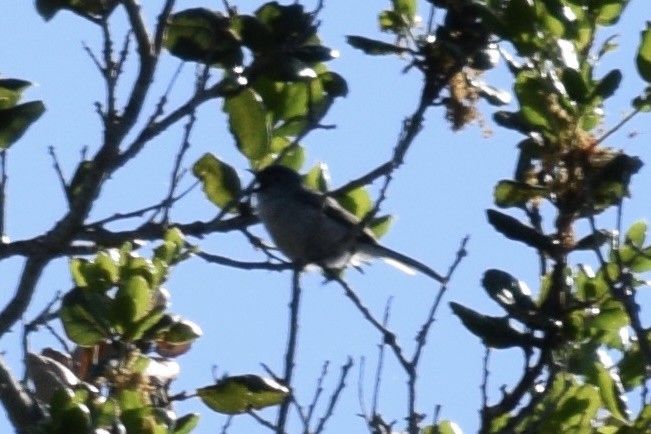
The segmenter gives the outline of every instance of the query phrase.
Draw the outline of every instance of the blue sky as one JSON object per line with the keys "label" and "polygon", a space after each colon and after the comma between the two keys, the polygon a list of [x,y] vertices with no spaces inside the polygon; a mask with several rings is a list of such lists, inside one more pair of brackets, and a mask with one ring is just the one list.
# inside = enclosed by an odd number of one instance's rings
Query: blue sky
{"label": "blue sky", "polygon": [[[382,242],[441,271],[448,268],[463,236],[470,235],[469,255],[460,266],[437,316],[420,369],[419,410],[431,417],[434,406],[441,404],[440,418],[455,420],[466,433],[477,431],[483,348],[450,312],[446,301],[455,301],[489,314],[502,314],[479,287],[484,270],[499,267],[525,281],[536,292],[538,263],[533,251],[496,234],[485,220],[485,209],[492,207],[492,189],[498,180],[512,177],[519,137],[492,125],[490,107],[480,106],[491,136],[486,138],[476,125],[452,134],[437,107],[428,112],[425,126],[397,174],[381,210],[398,218]],[[92,103],[104,99],[102,81],[81,44],[99,50],[99,29],[64,11],[47,24],[37,14],[31,1],[4,0],[0,6],[0,74],[36,82],[25,98],[44,100],[48,111],[10,151],[7,230],[11,240],[32,237],[47,230],[65,211],[65,201],[47,150],[53,146],[66,174],[71,175],[84,147],[95,150],[101,141],[100,124]],[[260,362],[281,373],[287,322],[291,274],[224,268],[195,258],[177,267],[167,285],[172,295],[172,310],[198,323],[205,333],[190,353],[180,357],[181,375],[172,390],[180,392],[212,383],[215,364],[219,374],[262,373]],[[404,118],[416,108],[421,77],[416,72],[402,73],[404,63],[393,57],[368,57],[346,45],[345,34],[379,37],[376,14],[390,2],[345,2],[333,0],[325,2],[320,33],[325,44],[342,52],[328,67],[347,78],[351,94],[337,102],[324,122],[337,128],[313,132],[303,142],[308,151],[305,170],[320,162],[327,162],[335,186],[370,170],[390,157]],[[298,401],[309,403],[324,360],[331,361],[325,388],[332,387],[348,355],[356,363],[328,432],[364,432],[357,395],[361,357],[367,358],[362,387],[369,407],[379,336],[335,284],[324,284],[321,275],[309,274],[303,280],[304,293],[297,368]],[[349,282],[378,317],[389,297],[394,298],[390,324],[408,353],[439,286],[422,276],[407,276],[380,262],[366,268],[364,273],[347,272]],[[183,132],[176,127],[152,142],[138,159],[109,179],[90,220],[147,206],[161,200],[167,192],[169,172]],[[634,54],[645,20],[651,16],[643,1],[635,1],[625,13],[621,25],[602,31],[603,38],[619,32],[619,50],[606,56],[601,74],[616,66],[624,70],[622,89],[607,104],[605,130],[617,123],[631,107],[629,101],[644,88],[634,69]],[[237,168],[246,180],[246,162],[236,151],[218,102],[202,106],[186,163],[188,167],[205,152],[213,152]],[[388,356],[379,407],[387,420],[397,419],[399,427],[405,414],[405,378],[392,356]],[[58,291],[66,291],[71,285],[65,258],[48,266],[26,319],[32,319]],[[607,144],[648,160],[649,117],[643,114],[609,139]],[[251,261],[260,257],[240,235],[213,235],[196,241],[205,251]],[[490,390],[495,399],[502,384],[511,384],[523,367],[519,351],[492,352]],[[650,214],[651,182],[648,166],[632,182],[633,198],[624,208],[625,226]],[[217,213],[198,188],[177,206],[171,217],[180,222],[209,219]],[[179,414],[192,410],[203,413],[197,433],[215,432],[226,420],[193,400],[178,404]],[[10,297],[20,270],[20,257],[0,262],[0,306]],[[169,82],[179,62],[167,55],[156,78],[149,109]],[[0,349],[20,375],[19,327],[0,342]],[[171,107],[191,92],[193,67],[187,64],[171,95]],[[240,415],[233,424],[232,433],[252,432],[250,417]],[[509,79],[502,69],[489,73],[488,82],[508,87]],[[44,331],[31,341],[33,351],[54,343]],[[176,9],[194,6],[221,7],[221,2],[179,1]],[[263,2],[232,1],[241,11],[252,12]],[[150,24],[154,23],[157,2],[146,2],[145,9]],[[613,227],[614,215],[605,213],[598,221],[600,227]],[[591,255],[571,257],[575,263],[597,264]],[[647,310],[651,305],[647,287],[640,296]],[[254,232],[265,235],[259,225]]]}

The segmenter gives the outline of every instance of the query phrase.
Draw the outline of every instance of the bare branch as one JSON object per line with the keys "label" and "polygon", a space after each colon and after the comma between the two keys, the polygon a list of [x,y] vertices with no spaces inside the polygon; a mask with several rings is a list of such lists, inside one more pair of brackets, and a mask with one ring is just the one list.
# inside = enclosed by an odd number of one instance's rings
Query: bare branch
{"label": "bare branch", "polygon": [[410,363],[405,357],[402,349],[397,342],[395,334],[380,323],[371,313],[347,282],[345,282],[340,276],[333,276],[333,280],[340,284],[344,290],[346,295],[353,301],[353,303],[362,314],[383,336],[384,341],[393,351],[400,364],[406,372],[410,372],[413,369]]}
{"label": "bare branch", "polygon": [[334,413],[334,409],[345,386],[345,381],[347,377],[348,373],[350,369],[353,365],[353,360],[349,357],[345,365],[342,366],[341,371],[340,377],[335,390],[330,399],[329,404],[323,417],[319,421],[318,425],[314,431],[314,434],[319,434],[324,431],[325,425],[330,418]]}
{"label": "bare branch", "polygon": [[53,161],[53,166],[57,175],[57,177],[60,183],[65,197],[67,198],[69,195],[68,190],[68,186],[64,176],[63,171],[60,165],[53,146],[49,146],[48,151]]}
{"label": "bare branch", "polygon": [[17,380],[12,374],[2,355],[0,355],[0,395],[0,399],[14,428],[19,433],[26,433],[31,431],[44,417],[37,403]]}
{"label": "bare branch", "polygon": [[[412,363],[417,366],[421,355],[426,343],[428,333],[435,320],[435,316],[441,301],[448,288],[447,283],[442,284],[436,297],[430,309],[428,316],[416,338],[417,345],[412,359]],[[466,246],[469,240],[469,236],[465,236],[462,240],[454,261],[450,267],[444,281],[449,282],[456,269],[467,254]]]}
{"label": "bare branch", "polygon": [[[378,360],[373,391],[373,400],[371,414],[375,415],[378,413],[381,382],[384,364],[384,358],[386,345],[382,342],[378,347]],[[388,322],[390,318],[391,307],[393,298],[391,296],[387,301],[382,324],[385,328],[388,327]]]}
{"label": "bare branch", "polygon": [[40,277],[42,272],[49,260],[46,256],[33,255],[26,259],[25,264],[16,292],[11,300],[4,309],[0,313],[0,337],[9,331],[12,326],[20,319],[29,305],[33,295],[37,283]]}
{"label": "bare branch", "polygon": [[6,163],[7,157],[6,149],[2,149],[0,152],[0,245],[4,245],[4,239],[6,227],[5,226],[6,187],[7,181]]}
{"label": "bare branch", "polygon": [[175,0],[166,0],[160,14],[159,14],[156,28],[154,38],[154,50],[157,55],[161,52],[162,48],[164,35],[168,25],[168,20],[175,3]]}
{"label": "bare branch", "polygon": [[[283,383],[289,387],[291,387],[294,369],[298,337],[299,321],[299,314],[301,295],[300,279],[301,271],[299,268],[295,268],[292,274],[292,290],[291,299],[289,304],[290,312],[290,319],[287,346],[285,355]],[[276,434],[284,434],[291,401],[287,398],[280,405],[276,427]]]}
{"label": "bare branch", "polygon": [[292,264],[288,263],[275,264],[268,262],[247,262],[234,260],[226,257],[210,254],[203,252],[198,252],[195,254],[208,262],[246,270],[260,270],[283,271],[295,268]]}

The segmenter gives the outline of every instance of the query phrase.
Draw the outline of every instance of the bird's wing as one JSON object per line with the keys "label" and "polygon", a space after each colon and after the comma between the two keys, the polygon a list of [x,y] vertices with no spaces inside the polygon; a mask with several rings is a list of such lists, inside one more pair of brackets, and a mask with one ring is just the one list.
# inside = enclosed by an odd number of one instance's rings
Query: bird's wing
{"label": "bird's wing", "polygon": [[[324,215],[342,224],[342,226],[355,226],[359,227],[361,220],[356,216],[341,206],[338,201],[327,195],[309,190],[301,190],[301,199],[321,209]],[[376,239],[373,233],[367,228],[359,231],[359,237],[365,241],[375,243]]]}

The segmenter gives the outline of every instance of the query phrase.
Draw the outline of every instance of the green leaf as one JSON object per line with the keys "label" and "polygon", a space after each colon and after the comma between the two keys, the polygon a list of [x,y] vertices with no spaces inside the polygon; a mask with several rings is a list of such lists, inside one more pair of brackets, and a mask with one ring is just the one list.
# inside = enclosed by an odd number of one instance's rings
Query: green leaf
{"label": "green leaf", "polygon": [[196,324],[189,320],[180,320],[173,323],[169,328],[159,339],[171,344],[183,344],[192,342],[202,336],[202,329]]}
{"label": "green leaf", "polygon": [[6,149],[12,144],[22,137],[30,125],[38,119],[42,115],[45,110],[44,104],[39,101],[34,101],[4,109],[0,109],[0,149]]}
{"label": "green leaf", "polygon": [[628,0],[594,0],[589,3],[589,9],[595,16],[597,23],[604,26],[616,24],[628,2]]}
{"label": "green leaf", "polygon": [[385,235],[388,231],[395,217],[391,215],[386,215],[378,217],[373,218],[368,226],[368,228],[372,231],[376,238],[380,238]]}
{"label": "green leaf", "polygon": [[272,40],[279,46],[283,46],[289,42],[295,46],[300,46],[314,39],[316,34],[317,26],[315,25],[313,13],[305,12],[303,5],[296,3],[288,5],[281,5],[274,0],[263,5],[255,12],[255,16],[272,32]]}
{"label": "green leaf", "polygon": [[594,328],[599,330],[614,331],[618,331],[629,324],[629,318],[621,303],[615,300],[609,300],[598,306],[599,313],[588,321],[588,327]]}
{"label": "green leaf", "polygon": [[101,427],[106,428],[112,427],[113,424],[119,416],[119,408],[117,400],[111,397],[105,398],[103,397],[98,399],[94,399],[91,403],[91,413],[94,425],[97,429]]}
{"label": "green leaf", "polygon": [[484,345],[490,348],[496,348],[501,349],[513,347],[530,347],[534,342],[533,338],[518,331],[511,326],[508,319],[504,317],[498,317],[486,316],[452,301],[450,304],[454,314],[458,316],[466,328],[472,333],[481,339]]}
{"label": "green leaf", "polygon": [[128,332],[132,326],[147,315],[150,311],[152,307],[152,292],[147,281],[142,276],[134,275],[120,285],[114,299],[113,308],[113,314],[116,319],[124,328]]}
{"label": "green leaf", "polygon": [[520,112],[527,123],[534,127],[549,131],[553,129],[551,122],[553,116],[550,112],[549,87],[543,78],[530,71],[523,71],[517,76],[514,88],[520,105]]}
{"label": "green leaf", "polygon": [[406,48],[380,41],[359,36],[349,36],[347,38],[347,42],[352,46],[363,51],[369,55],[379,55],[402,54],[408,51]]}
{"label": "green leaf", "polygon": [[304,184],[308,187],[314,190],[325,192],[329,191],[330,178],[328,168],[325,163],[319,163],[314,166],[304,177]]}
{"label": "green leaf", "polygon": [[165,38],[165,47],[175,56],[187,61],[193,61],[209,65],[215,65],[229,68],[242,64],[243,58],[240,42],[231,30],[229,19],[220,13],[203,8],[191,8],[171,15]]}
{"label": "green leaf", "polygon": [[331,60],[339,57],[339,51],[320,45],[308,44],[310,45],[304,45],[291,51],[291,55],[301,61],[310,64],[314,64]]}
{"label": "green leaf", "polygon": [[651,404],[646,404],[643,408],[638,415],[638,418],[634,421],[633,427],[636,431],[634,432],[648,432],[651,427]]}
{"label": "green leaf", "polygon": [[610,412],[612,416],[624,422],[628,420],[625,414],[626,408],[625,402],[626,398],[619,376],[616,372],[605,368],[603,364],[599,362],[594,362],[590,368],[591,369],[590,376],[594,379],[602,400],[605,406]]}
{"label": "green leaf", "polygon": [[573,100],[579,103],[583,103],[587,101],[589,92],[588,87],[581,73],[575,69],[567,67],[562,70],[561,79],[563,85],[569,97]]}
{"label": "green leaf", "polygon": [[445,420],[435,425],[423,427],[422,434],[463,434],[463,432],[459,426],[454,422]]}
{"label": "green leaf", "polygon": [[110,299],[102,294],[93,293],[79,288],[75,288],[67,293],[63,298],[59,315],[66,333],[69,339],[81,346],[92,346],[110,337],[111,333],[110,328],[106,322],[109,315]]}
{"label": "green leaf", "polygon": [[500,180],[496,186],[494,192],[494,196],[496,205],[501,208],[518,207],[524,207],[529,201],[541,198],[546,197],[548,193],[547,189],[543,187],[530,185],[526,183],[508,180]]}
{"label": "green leaf", "polygon": [[318,75],[318,78],[321,82],[322,86],[324,90],[330,97],[334,98],[339,97],[343,97],[347,96],[349,90],[347,83],[344,78],[340,75],[334,72],[327,71]]}
{"label": "green leaf", "polygon": [[641,32],[641,39],[636,58],[636,63],[638,72],[643,79],[648,83],[651,83],[651,22],[647,22],[646,29]]}
{"label": "green leaf", "polygon": [[517,279],[508,273],[501,270],[491,269],[486,271],[482,280],[482,285],[492,299],[502,306],[512,317],[523,322],[528,326],[534,328],[549,328],[553,323],[544,316],[539,313],[536,305],[531,297],[531,292],[525,283]]}
{"label": "green leaf", "polygon": [[118,0],[36,0],[36,6],[37,10],[41,17],[47,21],[53,18],[55,14],[61,10],[69,10],[85,18],[96,20],[109,15],[115,8],[118,3]]}
{"label": "green leaf", "polygon": [[360,219],[364,218],[368,212],[370,212],[372,208],[372,202],[368,191],[363,187],[358,187],[351,190],[346,191],[346,193],[336,198],[340,205]]}
{"label": "green leaf", "polygon": [[238,149],[250,160],[256,160],[262,158],[269,152],[270,140],[270,127],[265,108],[261,98],[251,89],[247,88],[242,90],[236,95],[225,98],[224,102],[223,111],[228,115],[230,130],[236,141]]}
{"label": "green leaf", "polygon": [[640,220],[631,225],[627,232],[625,236],[625,243],[632,245],[638,248],[642,248],[645,240],[646,239],[647,225],[646,221]]}
{"label": "green leaf", "polygon": [[611,239],[611,234],[607,231],[596,231],[584,237],[577,241],[572,249],[573,250],[594,250],[599,248],[605,243]]}
{"label": "green leaf", "polygon": [[490,209],[486,211],[489,223],[499,232],[509,239],[525,243],[529,246],[541,251],[546,252],[552,251],[555,245],[553,240],[549,237],[539,232],[533,227],[523,224],[517,219],[497,211]]}
{"label": "green leaf", "polygon": [[272,379],[255,375],[238,375],[240,376],[225,377],[214,385],[204,387],[197,389],[197,394],[207,406],[215,411],[226,414],[240,414],[252,409],[259,409],[280,404],[290,393],[288,388]]}
{"label": "green leaf", "polygon": [[597,86],[593,92],[593,96],[597,97],[601,100],[605,100],[614,94],[617,89],[618,89],[622,79],[622,72],[618,69],[614,69],[607,74],[604,78],[600,80]]}
{"label": "green leaf", "polygon": [[191,432],[197,425],[201,416],[197,413],[189,413],[177,419],[174,429],[173,434],[187,434]]}
{"label": "green leaf", "polygon": [[202,188],[209,200],[219,207],[223,208],[232,203],[241,193],[241,185],[239,177],[234,168],[220,160],[210,153],[206,153],[193,165],[193,174],[202,181]]}
{"label": "green leaf", "polygon": [[249,15],[237,15],[233,20],[232,27],[235,32],[237,32],[243,44],[247,47],[256,55],[260,55],[272,50],[274,45],[273,36],[271,32],[257,17]]}
{"label": "green leaf", "polygon": [[30,82],[18,79],[0,79],[0,109],[6,109],[12,107],[19,101],[23,91],[33,85]]}

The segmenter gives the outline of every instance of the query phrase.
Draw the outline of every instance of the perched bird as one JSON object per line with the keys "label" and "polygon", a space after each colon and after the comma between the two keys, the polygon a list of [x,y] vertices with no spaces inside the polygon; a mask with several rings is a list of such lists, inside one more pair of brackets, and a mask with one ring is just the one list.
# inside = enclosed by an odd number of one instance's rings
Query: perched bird
{"label": "perched bird", "polygon": [[270,234],[276,245],[289,259],[299,266],[315,264],[325,269],[340,269],[350,265],[358,265],[365,260],[376,257],[412,275],[415,269],[440,282],[446,281],[442,276],[427,266],[409,257],[379,244],[370,230],[362,227],[360,219],[340,206],[337,201],[326,195],[310,189],[303,185],[301,176],[293,170],[279,165],[271,165],[256,174],[257,185],[256,190],[258,216]]}

